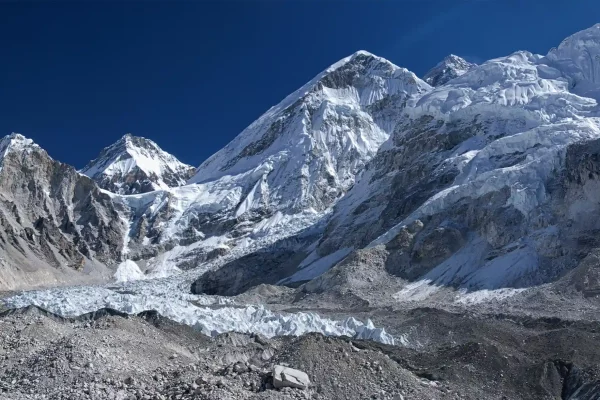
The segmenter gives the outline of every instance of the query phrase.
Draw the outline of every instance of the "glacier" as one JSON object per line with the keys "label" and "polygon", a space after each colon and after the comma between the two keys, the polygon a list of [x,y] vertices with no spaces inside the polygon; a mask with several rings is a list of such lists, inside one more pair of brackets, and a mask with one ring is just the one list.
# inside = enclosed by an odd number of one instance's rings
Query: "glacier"
{"label": "glacier", "polygon": [[164,316],[177,322],[191,326],[209,336],[214,336],[226,332],[254,333],[269,337],[289,335],[297,336],[311,332],[316,332],[331,336],[346,336],[375,341],[387,344],[394,344],[394,337],[381,328],[376,328],[370,320],[364,323],[352,317],[339,321],[325,318],[314,312],[275,313],[260,305],[239,305],[229,298],[214,296],[200,296],[188,294],[189,280],[182,275],[165,279],[156,279],[101,286],[78,286],[25,292],[0,300],[6,308],[18,308],[33,305],[64,317],[74,317],[103,308],[108,308],[129,314],[136,314],[143,311],[154,310]]}

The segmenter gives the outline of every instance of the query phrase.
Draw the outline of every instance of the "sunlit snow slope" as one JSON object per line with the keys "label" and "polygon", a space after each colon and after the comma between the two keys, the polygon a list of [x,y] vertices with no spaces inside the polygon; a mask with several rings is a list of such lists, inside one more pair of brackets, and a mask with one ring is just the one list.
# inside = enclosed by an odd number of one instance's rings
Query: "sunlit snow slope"
{"label": "sunlit snow slope", "polygon": [[141,193],[183,185],[194,172],[194,168],[182,163],[173,156],[167,153],[151,140],[127,134],[114,144],[102,150],[98,157],[80,171],[93,179],[104,189],[121,194],[132,194]]}

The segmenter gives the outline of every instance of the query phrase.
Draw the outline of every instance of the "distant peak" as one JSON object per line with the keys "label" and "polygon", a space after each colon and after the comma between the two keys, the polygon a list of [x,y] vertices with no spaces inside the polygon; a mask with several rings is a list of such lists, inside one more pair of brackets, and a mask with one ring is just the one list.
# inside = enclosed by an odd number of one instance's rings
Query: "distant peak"
{"label": "distant peak", "polygon": [[477,65],[467,61],[463,58],[453,54],[447,56],[433,68],[425,74],[424,79],[426,82],[432,86],[440,86],[466,73]]}
{"label": "distant peak", "polygon": [[444,58],[442,62],[461,62],[468,63],[465,59],[461,57],[454,54],[450,54]]}
{"label": "distant peak", "polygon": [[21,134],[19,133],[14,132],[7,136],[11,139],[22,140],[27,140],[27,138]]}
{"label": "distant peak", "polygon": [[130,133],[126,133],[126,134],[122,136],[122,138],[116,143],[120,142],[124,142],[128,143],[135,142],[150,142],[152,141],[143,137],[134,135]]}
{"label": "distant peak", "polygon": [[372,53],[365,50],[358,50],[350,56],[351,58],[359,56],[365,56],[378,57]]}
{"label": "distant peak", "polygon": [[117,151],[126,152],[130,149],[143,148],[148,149],[152,149],[158,151],[163,151],[156,143],[149,139],[140,136],[136,136],[130,133],[127,133],[118,140],[111,145],[105,149],[113,149],[113,151]]}
{"label": "distant peak", "polygon": [[13,145],[17,144],[21,146],[25,146],[36,145],[33,141],[32,139],[27,138],[23,135],[22,134],[13,132],[9,135],[5,136],[2,140],[2,142],[5,142]]}
{"label": "distant peak", "polygon": [[5,155],[9,152],[20,152],[27,151],[40,148],[33,140],[29,139],[22,135],[18,133],[13,133],[6,136],[0,140],[0,158],[4,158]]}
{"label": "distant peak", "polygon": [[97,158],[88,163],[80,172],[95,180],[103,189],[122,194],[134,194],[183,185],[195,169],[188,165],[182,163],[174,156],[164,151],[152,140],[127,133],[111,145],[103,149]]}

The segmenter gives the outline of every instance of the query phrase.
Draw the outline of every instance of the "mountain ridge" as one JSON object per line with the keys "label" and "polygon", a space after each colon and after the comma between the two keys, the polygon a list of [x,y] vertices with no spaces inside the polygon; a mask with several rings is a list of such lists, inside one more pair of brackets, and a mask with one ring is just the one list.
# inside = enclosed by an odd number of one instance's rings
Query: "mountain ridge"
{"label": "mountain ridge", "polygon": [[[123,245],[114,248],[110,268],[126,258],[135,262],[146,276],[165,276],[184,269],[213,269],[244,257],[258,254],[256,264],[272,262],[263,257],[286,257],[294,260],[273,273],[268,281],[291,283],[317,278],[357,250],[388,246],[399,234],[412,237],[408,250],[421,258],[400,258],[397,274],[414,279],[428,276],[445,284],[473,287],[524,284],[519,273],[537,274],[535,267],[487,284],[473,267],[490,268],[483,260],[471,261],[471,281],[463,281],[454,273],[454,263],[441,279],[437,268],[478,243],[485,253],[510,255],[517,238],[529,238],[531,244],[524,255],[560,275],[565,270],[543,252],[552,252],[564,231],[576,235],[579,228],[568,228],[564,216],[550,206],[559,203],[548,190],[551,181],[560,180],[566,194],[580,191],[558,175],[565,172],[564,156],[576,143],[593,141],[598,133],[597,99],[577,95],[579,87],[593,88],[597,81],[594,66],[579,56],[600,44],[599,26],[574,34],[546,56],[521,51],[466,68],[434,88],[409,71],[363,50],[334,63],[269,110],[196,169],[180,163],[150,140],[127,135],[105,150],[81,172],[89,174],[108,197],[121,225],[116,231]],[[129,151],[131,147],[149,151],[166,165],[180,168],[169,185],[162,174],[141,176],[132,170],[144,168]],[[472,223],[465,225],[455,221],[446,226],[436,219],[455,220],[458,216],[451,206],[464,207],[468,198],[475,203],[491,197],[490,215],[480,216],[464,211]],[[553,225],[559,233],[539,238],[524,223],[541,211],[553,217],[541,223],[547,230]],[[445,255],[431,260],[421,250],[424,242],[442,240]],[[516,221],[514,227],[500,226],[490,218],[496,212]],[[437,66],[461,61],[450,55]],[[263,249],[274,249],[271,256],[260,253]],[[540,276],[527,282],[542,281],[549,278]],[[578,257],[572,255],[567,264],[572,265]],[[415,222],[424,226],[413,232]],[[565,61],[569,57],[577,61],[572,65]]]}

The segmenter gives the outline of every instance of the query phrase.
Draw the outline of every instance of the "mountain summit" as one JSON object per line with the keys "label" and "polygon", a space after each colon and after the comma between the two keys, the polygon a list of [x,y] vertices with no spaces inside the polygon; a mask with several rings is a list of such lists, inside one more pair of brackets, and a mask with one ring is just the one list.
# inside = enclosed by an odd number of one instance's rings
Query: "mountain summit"
{"label": "mountain summit", "polygon": [[424,77],[425,82],[435,87],[443,85],[453,79],[463,75],[476,66],[476,64],[470,63],[458,56],[451,54],[445,58],[427,73]]}
{"label": "mountain summit", "polygon": [[429,90],[430,86],[421,80],[413,73],[369,52],[359,51],[332,65],[303,86],[266,112],[221,150],[203,163],[190,183],[201,183],[215,180],[227,175],[235,176],[252,170],[261,172],[257,176],[264,176],[271,199],[295,209],[310,207],[318,211],[326,209],[341,195],[353,185],[355,176],[388,138],[402,110],[410,99]]}
{"label": "mountain summit", "polygon": [[118,194],[137,194],[184,185],[196,169],[188,165],[182,163],[174,156],[164,151],[154,142],[145,138],[126,134],[118,141],[112,145],[103,149],[97,158],[84,167],[80,172],[96,181],[102,188]]}

